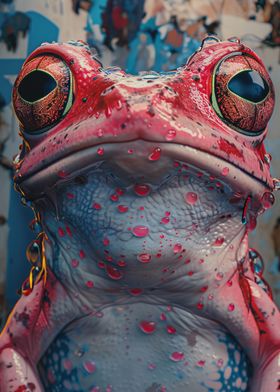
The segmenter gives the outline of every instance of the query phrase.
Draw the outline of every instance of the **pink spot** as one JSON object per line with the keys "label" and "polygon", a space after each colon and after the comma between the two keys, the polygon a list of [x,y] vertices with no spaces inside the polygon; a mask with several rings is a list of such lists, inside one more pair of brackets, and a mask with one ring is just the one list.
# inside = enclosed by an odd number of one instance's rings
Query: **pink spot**
{"label": "pink spot", "polygon": [[123,277],[123,273],[116,268],[109,265],[106,266],[106,271],[109,277],[114,280],[119,280]]}
{"label": "pink spot", "polygon": [[203,286],[202,288],[201,286],[200,292],[206,292],[208,288],[208,286]]}
{"label": "pink spot", "polygon": [[172,141],[176,136],[176,130],[173,130],[172,129],[168,130],[168,131],[165,138],[167,141]]}
{"label": "pink spot", "polygon": [[65,235],[65,234],[64,230],[60,227],[58,229],[58,233],[60,237],[64,237]]}
{"label": "pink spot", "polygon": [[111,200],[115,202],[119,200],[119,196],[116,194],[112,194],[110,197]]}
{"label": "pink spot", "polygon": [[104,155],[104,148],[100,147],[97,149],[97,154],[100,156]]}
{"label": "pink spot", "polygon": [[199,302],[199,304],[198,302],[196,306],[198,310],[202,310],[204,307],[203,303]]}
{"label": "pink spot", "polygon": [[213,242],[213,246],[219,247],[223,245],[225,239],[223,238],[225,237],[217,237],[214,243]]}
{"label": "pink spot", "polygon": [[139,288],[133,288],[129,290],[130,294],[134,296],[137,296],[142,294],[143,290]]}
{"label": "pink spot", "polygon": [[151,334],[155,332],[156,326],[155,322],[147,321],[142,321],[141,323],[140,321],[139,328],[146,334]]}
{"label": "pink spot", "polygon": [[65,170],[61,170],[57,173],[58,177],[62,178],[66,178],[68,175],[68,174]]}
{"label": "pink spot", "polygon": [[105,267],[105,263],[100,261],[99,263],[98,261],[98,267],[102,269],[106,268]]}
{"label": "pink spot", "polygon": [[224,167],[221,172],[223,176],[227,176],[229,173],[229,168],[228,167]]}
{"label": "pink spot", "polygon": [[102,137],[104,133],[102,129],[101,128],[97,130],[97,135],[99,138]]}
{"label": "pink spot", "polygon": [[231,280],[228,280],[226,284],[227,284],[228,287],[231,287],[233,283]]}
{"label": "pink spot", "polygon": [[188,192],[185,196],[185,200],[188,204],[193,205],[197,202],[198,198],[198,195],[196,193],[192,192]]}
{"label": "pink spot", "polygon": [[170,355],[170,359],[175,362],[178,362],[184,360],[185,356],[183,352],[176,352],[178,351],[174,352]]}
{"label": "pink spot", "polygon": [[71,262],[73,268],[77,268],[79,264],[79,261],[75,259],[74,258]]}
{"label": "pink spot", "polygon": [[92,207],[97,210],[99,210],[103,207],[98,203],[93,203]]}
{"label": "pink spot", "polygon": [[80,259],[84,259],[86,255],[85,254],[85,253],[82,249],[81,251],[80,249],[79,254]]}
{"label": "pink spot", "polygon": [[122,213],[124,213],[128,211],[128,207],[124,205],[120,205],[117,207],[119,212]]}
{"label": "pink spot", "polygon": [[156,368],[156,364],[152,363],[151,363],[149,364],[148,365],[148,369],[153,370]]}
{"label": "pink spot", "polygon": [[152,161],[156,161],[160,159],[161,155],[161,150],[158,146],[157,148],[155,148],[149,156],[149,160]]}
{"label": "pink spot", "polygon": [[89,280],[86,282],[86,286],[89,288],[93,288],[94,286],[94,285],[93,281]]}
{"label": "pink spot", "polygon": [[110,243],[109,239],[108,238],[104,238],[103,241],[104,246],[108,246]]}
{"label": "pink spot", "polygon": [[128,154],[133,154],[134,150],[133,152],[133,149],[128,149],[127,153],[128,151]]}
{"label": "pink spot", "polygon": [[126,265],[126,262],[124,260],[120,260],[117,262],[118,266],[123,267],[127,266]]}
{"label": "pink spot", "polygon": [[192,261],[190,259],[186,259],[185,262],[185,264],[188,264]]}
{"label": "pink spot", "polygon": [[195,273],[192,271],[188,271],[187,274],[189,276],[191,276]]}
{"label": "pink spot", "polygon": [[200,360],[197,362],[197,366],[202,367],[204,366],[206,361],[204,360]]}
{"label": "pink spot", "polygon": [[69,236],[72,237],[72,232],[69,226],[66,226],[66,231]]}
{"label": "pink spot", "polygon": [[174,245],[173,250],[174,254],[176,254],[182,251],[182,247],[183,248],[181,244],[179,243],[178,243]]}
{"label": "pink spot", "polygon": [[228,306],[228,311],[230,312],[234,311],[235,307],[236,306],[232,303],[231,302]]}
{"label": "pink spot", "polygon": [[143,254],[139,254],[137,257],[138,261],[140,261],[142,263],[149,263],[151,260],[151,255],[147,253],[141,253]]}
{"label": "pink spot", "polygon": [[170,334],[175,334],[176,332],[176,328],[170,325],[169,324],[166,328],[166,329],[169,335]]}
{"label": "pink spot", "polygon": [[166,317],[165,313],[161,313],[160,318],[161,321],[166,321],[167,318]]}
{"label": "pink spot", "polygon": [[143,226],[139,225],[140,226],[135,226],[132,230],[132,234],[133,232],[134,236],[139,237],[144,237],[148,236],[149,232],[149,228],[147,226]]}
{"label": "pink spot", "polygon": [[63,365],[64,369],[69,370],[71,370],[73,366],[72,361],[68,359],[66,359],[63,361]]}
{"label": "pink spot", "polygon": [[76,196],[72,193],[67,193],[66,195],[68,199],[74,199],[75,197]]}
{"label": "pink spot", "polygon": [[49,382],[52,384],[54,384],[56,382],[56,378],[53,372],[51,372],[53,371],[49,369],[47,373],[47,377]]}
{"label": "pink spot", "polygon": [[96,368],[95,362],[91,361],[87,361],[83,363],[83,365],[84,369],[88,372],[87,373],[91,374],[95,372]]}
{"label": "pink spot", "polygon": [[146,196],[150,193],[150,189],[149,185],[143,184],[136,184],[134,187],[134,191],[137,195],[142,197]]}

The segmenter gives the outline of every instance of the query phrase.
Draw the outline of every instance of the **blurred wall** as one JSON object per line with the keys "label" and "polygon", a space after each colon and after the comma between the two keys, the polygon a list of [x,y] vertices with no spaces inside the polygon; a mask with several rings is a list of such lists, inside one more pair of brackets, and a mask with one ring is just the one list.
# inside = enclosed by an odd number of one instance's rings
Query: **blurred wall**
{"label": "blurred wall", "polygon": [[[12,306],[17,297],[17,290],[28,273],[29,267],[25,257],[25,248],[33,236],[27,225],[32,218],[31,211],[20,203],[20,196],[13,191],[11,164],[12,157],[17,153],[20,142],[17,132],[17,123],[10,105],[10,94],[13,82],[26,56],[36,47],[45,41],[87,40],[92,49],[97,52],[105,65],[119,65],[134,74],[142,70],[165,71],[181,66],[198,46],[205,33],[216,33],[222,40],[237,35],[248,45],[255,49],[264,61],[269,70],[276,89],[276,109],[270,124],[270,132],[267,141],[267,149],[273,155],[272,172],[275,177],[280,176],[280,128],[279,96],[280,92],[280,50],[274,23],[272,19],[273,1],[256,2],[252,1],[218,0],[214,2],[209,0],[96,0],[92,1],[88,0],[0,0],[0,26],[1,30],[0,53],[0,100],[2,104],[0,127],[0,290],[2,297],[5,289],[8,307]],[[260,218],[258,228],[251,236],[252,245],[260,251],[266,263],[266,276],[273,288],[275,295],[280,303],[280,278],[278,265],[277,242],[280,235],[274,227],[280,214],[280,204],[277,200],[274,208]]]}

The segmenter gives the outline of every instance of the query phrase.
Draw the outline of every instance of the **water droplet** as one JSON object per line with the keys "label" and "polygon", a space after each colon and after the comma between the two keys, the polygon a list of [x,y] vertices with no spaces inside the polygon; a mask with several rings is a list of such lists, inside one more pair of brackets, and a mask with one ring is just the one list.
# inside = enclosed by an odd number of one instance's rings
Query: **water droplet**
{"label": "water droplet", "polygon": [[77,268],[79,264],[79,261],[75,259],[74,258],[71,262],[73,268]]}
{"label": "water droplet", "polygon": [[223,366],[224,362],[225,361],[221,358],[219,359],[218,359],[216,363],[219,368]]}
{"label": "water droplet", "polygon": [[222,272],[218,272],[216,275],[216,280],[220,281],[221,280],[223,279],[224,275]]}
{"label": "water droplet", "polygon": [[119,196],[116,194],[112,194],[110,197],[111,200],[115,202],[119,200]]}
{"label": "water droplet", "polygon": [[228,167],[224,167],[221,172],[221,173],[223,176],[227,176],[229,173],[229,168]]}
{"label": "water droplet", "polygon": [[122,213],[124,213],[128,211],[128,206],[122,205],[120,205],[117,207],[119,212]]}
{"label": "water droplet", "polygon": [[65,236],[65,232],[64,232],[63,228],[59,227],[58,230],[58,234],[60,237],[64,237]]}
{"label": "water droplet", "polygon": [[109,239],[108,238],[104,238],[103,241],[104,246],[108,246],[110,243]]}
{"label": "water droplet", "polygon": [[31,244],[27,247],[26,254],[27,258],[30,263],[35,263],[40,260],[41,250],[39,242],[35,240],[31,242]]}
{"label": "water droplet", "polygon": [[231,302],[228,306],[228,311],[230,312],[234,311],[235,307],[236,306],[232,303]]}
{"label": "water droplet", "polygon": [[176,332],[176,328],[170,325],[169,324],[166,328],[166,329],[169,335],[170,334],[175,334]]}
{"label": "water droplet", "polygon": [[155,332],[156,328],[156,323],[151,321],[141,321],[139,324],[139,328],[146,334],[151,334]]}
{"label": "water droplet", "polygon": [[104,148],[100,147],[97,149],[97,154],[100,156],[104,155]]}
{"label": "water droplet", "polygon": [[262,197],[262,201],[261,199],[264,209],[268,209],[272,207],[275,201],[274,195],[270,192],[265,192]]}
{"label": "water droplet", "polygon": [[137,296],[142,294],[143,290],[140,288],[133,288],[129,290],[130,294],[134,296]]}
{"label": "water droplet", "polygon": [[186,202],[191,205],[193,205],[197,202],[198,198],[198,195],[196,193],[192,192],[188,192],[185,197]]}
{"label": "water droplet", "polygon": [[109,265],[106,266],[106,271],[109,277],[114,280],[119,280],[123,277],[123,273],[116,268]]}
{"label": "water droplet", "polygon": [[184,360],[185,356],[183,352],[176,352],[178,351],[174,352],[170,355],[170,359],[175,362],[178,362]]}
{"label": "water droplet", "polygon": [[92,207],[97,210],[99,210],[103,207],[98,203],[93,203]]}
{"label": "water droplet", "polygon": [[160,318],[161,321],[166,321],[167,318],[166,317],[165,313],[161,313]]}
{"label": "water droplet", "polygon": [[101,128],[97,130],[97,135],[100,139],[102,137],[104,133],[102,129]]}
{"label": "water droplet", "polygon": [[173,250],[174,254],[176,254],[182,251],[183,248],[181,244],[179,243],[178,243],[174,245]]}
{"label": "water droplet", "polygon": [[134,192],[139,196],[143,196],[141,197],[147,196],[150,192],[150,186],[145,184],[136,184],[134,187]]}
{"label": "water droplet", "polygon": [[149,364],[148,365],[148,369],[153,370],[156,368],[156,364],[152,363],[151,363]]}
{"label": "water droplet", "polygon": [[91,374],[95,372],[96,368],[95,362],[91,361],[87,361],[83,363],[83,366],[87,373]]}
{"label": "water droplet", "polygon": [[164,217],[161,219],[161,223],[164,224],[168,224],[170,222],[170,218],[168,217]]}
{"label": "water droplet", "polygon": [[223,238],[225,237],[217,237],[214,243],[213,242],[213,246],[219,247],[223,245],[225,239]]}
{"label": "water droplet", "polygon": [[176,131],[171,129],[167,132],[165,139],[168,141],[172,141],[176,136]]}
{"label": "water droplet", "polygon": [[144,237],[148,235],[149,233],[149,228],[147,226],[143,226],[139,225],[140,226],[135,226],[132,230],[132,234],[133,232],[134,236],[139,237]]}
{"label": "water droplet", "polygon": [[59,170],[57,174],[58,176],[58,177],[62,178],[66,178],[68,175],[68,173],[64,170],[60,170],[60,172]]}
{"label": "water droplet", "polygon": [[152,161],[156,161],[160,159],[161,155],[161,150],[158,146],[157,148],[155,148],[149,156],[149,160]]}
{"label": "water droplet", "polygon": [[139,254],[137,257],[138,261],[140,261],[142,263],[149,263],[151,260],[151,255],[147,253],[141,253],[143,254]]}

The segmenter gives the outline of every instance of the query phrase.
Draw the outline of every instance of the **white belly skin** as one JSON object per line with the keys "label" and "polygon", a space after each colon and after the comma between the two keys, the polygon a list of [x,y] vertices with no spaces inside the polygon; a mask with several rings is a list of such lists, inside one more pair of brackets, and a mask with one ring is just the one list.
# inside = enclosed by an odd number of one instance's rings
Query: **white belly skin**
{"label": "white belly skin", "polygon": [[77,391],[82,392],[163,392],[244,391],[248,390],[248,380],[250,376],[250,363],[242,349],[225,328],[210,320],[197,316],[177,307],[140,303],[111,306],[75,321],[68,325],[58,336],[50,346],[40,361],[39,370],[47,392]]}

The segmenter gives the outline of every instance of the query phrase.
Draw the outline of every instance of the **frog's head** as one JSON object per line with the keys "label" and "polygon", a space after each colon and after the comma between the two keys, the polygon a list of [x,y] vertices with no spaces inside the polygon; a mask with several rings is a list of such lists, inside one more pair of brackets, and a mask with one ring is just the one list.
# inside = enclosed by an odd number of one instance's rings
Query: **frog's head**
{"label": "frog's head", "polygon": [[[64,218],[87,236],[94,231],[93,247],[108,253],[102,239],[116,235],[120,241],[134,236],[144,238],[150,233],[150,242],[130,242],[130,250],[137,254],[148,251],[157,252],[154,248],[157,236],[165,230],[163,237],[171,238],[168,247],[186,241],[186,226],[189,234],[201,227],[203,242],[208,235],[208,244],[215,243],[215,236],[229,228],[239,227],[244,206],[255,216],[262,207],[267,208],[273,201],[272,191],[275,184],[269,172],[269,157],[263,144],[274,105],[274,93],[271,80],[262,62],[256,54],[237,40],[221,42],[212,38],[204,41],[201,47],[182,68],[165,74],[143,73],[137,76],[129,75],[117,68],[103,68],[84,43],[45,44],[33,52],[26,61],[15,83],[13,94],[14,108],[20,123],[23,147],[17,159],[15,179],[16,185],[27,198],[36,201],[54,199],[58,202]],[[127,245],[110,251],[119,255],[127,254]],[[239,224],[225,223],[228,218],[234,216]],[[228,237],[229,244],[236,233]],[[220,229],[215,229],[221,221]]]}
{"label": "frog's head", "polygon": [[[207,171],[213,176],[230,182],[233,189],[245,195],[261,197],[265,191],[273,189],[273,182],[269,169],[269,155],[265,153],[264,140],[267,133],[267,125],[272,113],[274,104],[274,93],[271,80],[262,62],[256,54],[237,40],[220,42],[215,39],[207,39],[199,50],[191,57],[186,65],[177,71],[163,74],[150,73],[131,76],[117,68],[104,68],[82,42],[71,42],[64,44],[44,44],[32,53],[25,62],[14,86],[13,101],[24,141],[16,171],[15,180],[27,197],[33,199],[41,196],[45,191],[61,181],[68,180],[98,161],[111,161],[117,171],[136,174],[161,176],[165,166],[164,157],[169,156]],[[155,168],[154,161],[163,162]]]}

